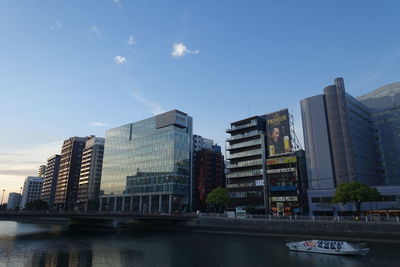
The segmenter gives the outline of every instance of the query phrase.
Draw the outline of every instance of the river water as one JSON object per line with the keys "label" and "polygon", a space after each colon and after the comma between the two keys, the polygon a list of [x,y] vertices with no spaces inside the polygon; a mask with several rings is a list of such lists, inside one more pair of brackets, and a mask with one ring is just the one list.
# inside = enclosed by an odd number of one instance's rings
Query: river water
{"label": "river water", "polygon": [[137,267],[150,266],[197,266],[201,267],[224,266],[276,266],[280,267],[293,266],[321,266],[325,267],[338,266],[376,266],[383,267],[400,266],[400,245],[368,244],[371,249],[366,257],[337,256],[297,252],[289,252],[285,244],[289,239],[273,237],[193,233],[168,231],[127,231],[119,233],[86,233],[70,232],[62,226],[54,226],[0,221],[0,266],[69,266],[73,267],[96,266],[133,266]]}

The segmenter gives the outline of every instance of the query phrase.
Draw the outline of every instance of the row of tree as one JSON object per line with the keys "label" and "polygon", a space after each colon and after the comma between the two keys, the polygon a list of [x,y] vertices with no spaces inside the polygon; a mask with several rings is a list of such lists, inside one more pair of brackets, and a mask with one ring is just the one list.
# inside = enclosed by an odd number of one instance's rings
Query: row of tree
{"label": "row of tree", "polygon": [[[377,189],[355,181],[355,182],[344,183],[338,186],[334,197],[332,200],[333,203],[339,203],[342,205],[349,203],[351,203],[355,206],[358,213],[360,212],[362,202],[368,202],[379,201],[381,198],[381,196]],[[212,191],[208,194],[206,199],[206,203],[210,208],[211,211],[216,212],[222,212],[225,210],[226,206],[230,199],[228,191],[226,188],[218,187]]]}

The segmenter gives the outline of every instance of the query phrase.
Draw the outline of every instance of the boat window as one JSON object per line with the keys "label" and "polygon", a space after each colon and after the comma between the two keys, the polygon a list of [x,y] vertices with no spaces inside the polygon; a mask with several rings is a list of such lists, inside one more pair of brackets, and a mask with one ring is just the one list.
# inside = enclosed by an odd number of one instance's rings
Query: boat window
{"label": "boat window", "polygon": [[337,249],[342,249],[342,244],[343,243],[339,242],[337,244]]}
{"label": "boat window", "polygon": [[317,246],[320,248],[324,247],[323,246],[323,242],[321,241],[319,241]]}
{"label": "boat window", "polygon": [[324,247],[325,249],[329,249],[329,242],[325,242]]}
{"label": "boat window", "polygon": [[330,242],[330,249],[336,250],[334,249],[336,249],[335,246],[334,242]]}

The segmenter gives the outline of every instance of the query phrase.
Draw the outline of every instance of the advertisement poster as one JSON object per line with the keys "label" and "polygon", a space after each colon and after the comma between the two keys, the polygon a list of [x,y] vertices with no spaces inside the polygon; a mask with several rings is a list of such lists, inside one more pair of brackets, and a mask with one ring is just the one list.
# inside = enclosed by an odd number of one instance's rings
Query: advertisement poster
{"label": "advertisement poster", "polygon": [[267,144],[268,152],[268,156],[273,156],[291,152],[291,140],[290,133],[289,116],[288,109],[283,110],[272,113],[266,115]]}

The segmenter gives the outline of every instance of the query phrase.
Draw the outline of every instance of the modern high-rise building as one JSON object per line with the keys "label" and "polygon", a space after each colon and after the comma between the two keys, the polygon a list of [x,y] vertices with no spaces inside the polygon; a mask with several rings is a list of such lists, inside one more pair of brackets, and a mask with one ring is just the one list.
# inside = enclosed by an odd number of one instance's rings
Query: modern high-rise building
{"label": "modern high-rise building", "polygon": [[43,177],[38,177],[28,176],[25,180],[23,188],[21,201],[20,205],[20,209],[25,209],[26,204],[30,202],[35,200],[40,199],[42,187],[43,185]]}
{"label": "modern high-rise building", "polygon": [[103,166],[100,190],[101,203],[100,208],[104,210],[144,212],[168,212],[190,209],[190,187],[192,176],[191,164],[192,160],[192,118],[185,113],[177,110],[173,110],[138,122],[132,123],[108,130],[106,134]]}
{"label": "modern high-rise building", "polygon": [[[343,78],[336,78],[334,84],[325,88],[322,95],[309,97],[301,101],[301,108],[308,177],[310,212],[316,214],[328,210],[333,213],[336,207],[329,203],[335,192],[335,188],[342,183],[357,181],[372,186],[379,186],[381,192],[386,192],[382,186],[392,186],[400,183],[400,130],[400,82],[385,86],[357,99],[346,93]],[[325,199],[323,205],[316,200]]]}
{"label": "modern high-rise building", "polygon": [[47,202],[49,208],[52,208],[54,204],[54,200],[57,183],[59,172],[61,155],[54,155],[50,157],[49,157],[47,161],[45,177],[44,176],[43,187],[41,194],[41,199]]}
{"label": "modern high-rise building", "polygon": [[46,171],[46,165],[41,165],[39,168],[38,173],[38,177],[45,177]]}
{"label": "modern high-rise building", "polygon": [[58,177],[54,202],[56,208],[65,210],[68,209],[72,209],[76,203],[77,199],[78,188],[79,180],[82,158],[82,154],[86,144],[87,137],[84,138],[80,137],[72,137],[64,141],[62,148],[59,173]]}
{"label": "modern high-rise building", "polygon": [[357,98],[359,101],[369,108],[371,116],[373,138],[375,146],[375,152],[377,173],[379,176],[380,182],[386,185],[400,185],[400,82],[396,82],[379,88],[370,93]]}
{"label": "modern high-rise building", "polygon": [[93,136],[88,139],[84,148],[83,153],[80,174],[78,190],[78,195],[77,204],[86,210],[88,207],[89,200],[98,201],[99,197],[100,189],[100,185],[104,151],[104,147],[105,139]]}
{"label": "modern high-rise building", "polygon": [[13,192],[9,194],[7,205],[7,209],[10,210],[15,210],[19,208],[21,200],[21,195],[22,194]]}

